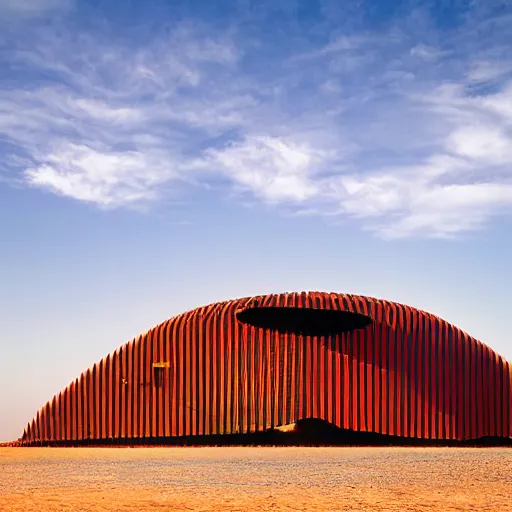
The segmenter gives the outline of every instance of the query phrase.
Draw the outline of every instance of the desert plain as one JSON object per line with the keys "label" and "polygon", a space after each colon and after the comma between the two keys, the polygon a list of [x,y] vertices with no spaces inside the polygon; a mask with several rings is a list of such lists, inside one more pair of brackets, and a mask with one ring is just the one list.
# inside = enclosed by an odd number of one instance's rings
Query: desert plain
{"label": "desert plain", "polygon": [[155,511],[369,511],[512,511],[512,448],[442,448],[282,447],[210,448],[0,448],[0,512],[38,512]]}

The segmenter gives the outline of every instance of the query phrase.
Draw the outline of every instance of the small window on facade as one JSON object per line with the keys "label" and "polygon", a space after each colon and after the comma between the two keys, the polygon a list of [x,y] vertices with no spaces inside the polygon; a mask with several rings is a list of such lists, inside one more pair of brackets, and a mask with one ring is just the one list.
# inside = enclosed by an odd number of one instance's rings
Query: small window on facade
{"label": "small window on facade", "polygon": [[163,386],[165,379],[165,370],[170,367],[170,362],[153,362],[154,385],[158,387]]}

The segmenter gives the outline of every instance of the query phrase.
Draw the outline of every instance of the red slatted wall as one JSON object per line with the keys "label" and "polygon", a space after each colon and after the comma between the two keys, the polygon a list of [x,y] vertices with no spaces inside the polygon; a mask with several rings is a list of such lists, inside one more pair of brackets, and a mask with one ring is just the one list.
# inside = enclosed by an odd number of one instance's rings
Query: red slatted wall
{"label": "red slatted wall", "polygon": [[[62,441],[195,435],[259,431],[309,417],[317,417],[349,429],[428,439],[469,439],[484,436],[512,436],[512,371],[509,364],[488,347],[435,316],[395,303],[360,296],[319,293],[298,293],[266,296],[214,304],[175,317],[125,345],[89,369],[43,407],[25,430],[24,442]],[[311,336],[282,335],[240,323],[235,312],[256,303],[260,306],[288,306],[342,310],[362,313],[373,318],[373,324],[365,328],[328,339]],[[153,370],[154,362],[169,362],[169,368]],[[160,380],[156,379],[156,370],[162,373]]]}

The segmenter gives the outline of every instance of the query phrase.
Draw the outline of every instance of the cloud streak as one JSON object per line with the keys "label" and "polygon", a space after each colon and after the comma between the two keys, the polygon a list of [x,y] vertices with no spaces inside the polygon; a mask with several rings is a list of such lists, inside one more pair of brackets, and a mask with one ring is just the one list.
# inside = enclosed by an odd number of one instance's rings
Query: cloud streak
{"label": "cloud streak", "polygon": [[418,34],[403,20],[384,30],[347,35],[333,34],[324,43],[296,53],[276,51],[266,70],[252,64],[265,56],[261,45],[249,44],[240,31],[220,32],[210,27],[182,23],[165,34],[142,37],[136,44],[107,37],[103,32],[74,35],[65,29],[59,37],[39,29],[29,34],[32,44],[11,41],[3,63],[9,72],[0,85],[0,136],[5,145],[4,173],[27,185],[104,207],[127,207],[157,201],[176,190],[183,194],[193,183],[217,184],[289,212],[353,219],[365,229],[385,238],[420,237],[449,237],[485,227],[493,217],[510,214],[512,205],[512,68],[507,44],[492,35],[477,40],[471,35],[476,21],[470,17],[466,23],[440,37],[432,28]]}
{"label": "cloud streak", "polygon": [[57,11],[68,10],[72,5],[72,0],[0,0],[0,14],[4,17],[8,17],[12,22],[12,19],[20,18],[24,19],[41,16],[41,15]]}

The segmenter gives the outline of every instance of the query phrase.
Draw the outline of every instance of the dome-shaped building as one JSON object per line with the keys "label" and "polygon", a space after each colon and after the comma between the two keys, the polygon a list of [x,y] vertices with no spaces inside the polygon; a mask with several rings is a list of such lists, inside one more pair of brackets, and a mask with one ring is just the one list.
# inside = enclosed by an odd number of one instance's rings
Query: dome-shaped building
{"label": "dome-shaped building", "polygon": [[201,307],[170,319],[118,349],[87,370],[43,407],[28,425],[21,440],[23,444],[78,444],[96,441],[129,442],[188,436],[260,432],[308,418],[318,418],[343,429],[411,438],[454,440],[476,439],[489,436],[507,438],[512,437],[512,369],[504,359],[484,344],[436,316],[401,304],[367,297],[334,293],[304,292],[251,297]]}

